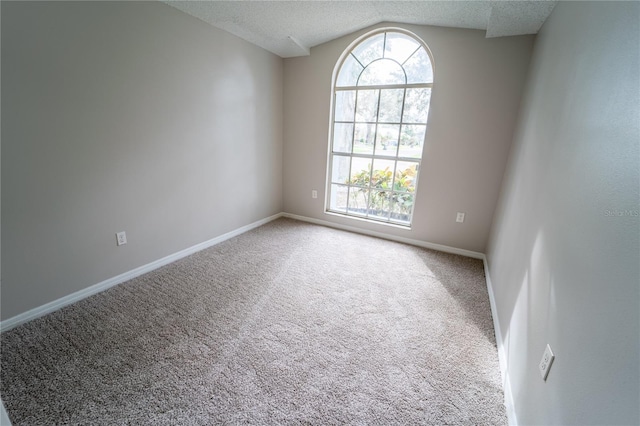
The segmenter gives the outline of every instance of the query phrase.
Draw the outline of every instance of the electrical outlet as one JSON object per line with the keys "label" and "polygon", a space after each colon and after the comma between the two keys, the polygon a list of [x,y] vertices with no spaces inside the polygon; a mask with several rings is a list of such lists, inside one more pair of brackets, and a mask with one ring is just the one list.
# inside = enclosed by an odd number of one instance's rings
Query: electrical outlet
{"label": "electrical outlet", "polygon": [[124,231],[116,233],[117,241],[117,245],[119,246],[127,244],[127,240],[126,233]]}
{"label": "electrical outlet", "polygon": [[551,349],[549,344],[547,344],[543,355],[542,359],[539,364],[539,369],[542,379],[546,381],[551,366],[555,357]]}
{"label": "electrical outlet", "polygon": [[318,197],[318,191],[316,190],[312,190],[312,197],[313,199],[317,199]]}
{"label": "electrical outlet", "polygon": [[463,223],[465,218],[465,213],[459,212],[457,212],[456,221],[456,222],[461,223]]}

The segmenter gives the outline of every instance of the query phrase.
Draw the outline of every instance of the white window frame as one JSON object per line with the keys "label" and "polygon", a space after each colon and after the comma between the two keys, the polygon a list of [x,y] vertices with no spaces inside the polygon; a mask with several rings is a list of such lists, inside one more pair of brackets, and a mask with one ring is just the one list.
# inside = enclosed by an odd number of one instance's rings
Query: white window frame
{"label": "white window frame", "polygon": [[[371,154],[361,154],[353,152],[353,141],[351,154],[340,153],[336,154],[353,158],[364,158],[371,159],[373,174],[373,160],[378,159],[395,161],[396,167],[399,161],[417,162],[417,171],[415,179],[415,185],[409,223],[392,219],[391,208],[387,219],[376,216],[369,216],[368,212],[363,215],[351,213],[348,211],[331,210],[331,201],[333,162],[334,125],[343,121],[335,120],[336,108],[336,96],[339,91],[356,91],[356,109],[357,107],[357,91],[362,90],[404,89],[400,123],[387,123],[378,121],[380,113],[379,108],[377,111],[375,124],[377,130],[377,124],[400,124],[400,134],[402,134],[402,125],[423,125],[428,129],[429,118],[419,123],[410,123],[402,121],[406,97],[406,89],[417,88],[430,88],[432,93],[435,79],[435,67],[432,53],[424,41],[414,33],[400,28],[391,27],[377,29],[361,36],[348,46],[343,53],[335,66],[332,79],[332,92],[327,165],[327,172],[325,192],[325,213],[353,219],[399,227],[404,229],[411,228],[416,204],[418,189],[418,184],[424,152],[426,137],[429,130],[425,130],[424,140],[422,142],[422,151],[420,157],[399,157],[400,142],[397,146],[395,156],[386,156],[377,154],[374,149]],[[425,83],[391,84],[387,85],[349,86],[336,87],[340,72],[346,60],[359,45],[365,41],[382,33],[398,33],[406,35],[416,41],[425,51],[429,58],[433,77],[432,82]],[[390,192],[401,193],[394,189],[395,179],[395,167]],[[368,187],[369,195],[373,189],[370,178]],[[370,196],[367,201],[367,211],[370,205]],[[380,103],[380,92],[378,92],[378,108]],[[344,184],[350,189],[353,185]],[[351,176],[351,167],[348,174]],[[374,135],[374,147],[376,139]],[[353,123],[355,128],[355,117]]]}

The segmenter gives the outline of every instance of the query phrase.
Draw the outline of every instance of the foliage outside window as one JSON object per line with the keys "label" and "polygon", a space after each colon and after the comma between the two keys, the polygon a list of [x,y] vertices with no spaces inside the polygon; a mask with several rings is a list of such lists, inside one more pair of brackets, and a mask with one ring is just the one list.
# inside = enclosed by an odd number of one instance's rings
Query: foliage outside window
{"label": "foliage outside window", "polygon": [[407,226],[411,223],[426,131],[433,76],[433,71],[429,54],[424,44],[411,35],[396,30],[375,33],[356,45],[343,59],[334,84],[333,118],[329,168],[328,211],[358,217]]}

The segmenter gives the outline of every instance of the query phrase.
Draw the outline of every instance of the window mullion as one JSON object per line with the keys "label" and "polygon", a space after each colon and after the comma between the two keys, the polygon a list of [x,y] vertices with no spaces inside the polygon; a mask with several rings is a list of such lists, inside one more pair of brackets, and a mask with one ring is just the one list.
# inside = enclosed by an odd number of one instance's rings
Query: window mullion
{"label": "window mullion", "polygon": [[367,201],[366,209],[365,213],[368,218],[369,214],[369,210],[371,201],[372,185],[372,178],[374,166],[374,159],[372,155],[371,160],[371,164],[369,174],[369,179],[367,193],[368,194]]}
{"label": "window mullion", "polygon": [[407,89],[405,88],[403,91],[403,97],[401,111],[400,122],[398,138],[398,141],[396,149],[396,159],[399,155],[399,148],[400,148],[402,132],[404,123],[404,113],[406,97],[406,93]]}
{"label": "window mullion", "polygon": [[350,204],[351,198],[351,194],[352,186],[351,181],[353,161],[353,157],[355,141],[355,134],[356,118],[358,103],[358,92],[354,90],[354,98],[353,121],[352,120],[353,126],[351,138],[351,145],[349,167],[349,171],[347,185],[347,199],[346,208],[347,214],[349,211]]}
{"label": "window mullion", "polygon": [[353,127],[351,143],[351,154],[353,154],[355,141],[354,139],[355,137],[355,133],[356,119],[358,103],[358,92],[357,89],[354,93],[354,99],[353,120]]}
{"label": "window mullion", "polygon": [[401,64],[404,68],[404,64],[410,60],[413,56],[414,55],[419,51],[422,46],[418,46],[412,53],[412,54],[407,57],[407,59]]}
{"label": "window mullion", "polygon": [[393,194],[395,194],[395,180],[398,167],[398,162],[397,159],[394,163],[394,169],[392,177],[392,184],[390,189],[391,195],[389,198],[389,210],[388,219],[391,220],[391,213],[392,209],[391,207]]}
{"label": "window mullion", "polygon": [[366,68],[355,55],[354,56],[352,51],[349,55],[353,57],[363,69],[363,71],[365,67]]}
{"label": "window mullion", "polygon": [[392,201],[391,199],[393,195],[395,192],[395,178],[397,170],[397,162],[396,160],[394,167],[394,172],[392,178],[392,182],[391,191],[390,189],[391,194],[389,202],[389,216],[388,216],[390,219],[392,209],[391,206]]}
{"label": "window mullion", "polygon": [[[334,91],[333,106],[334,106],[333,115],[333,124],[331,128],[331,141],[330,160],[328,165],[329,195],[327,202],[327,208],[330,209],[331,207],[331,189],[333,185],[333,167],[335,155],[334,153],[335,149],[335,126],[337,121],[336,119],[337,107],[336,109],[337,97],[337,93],[338,92]],[[348,197],[347,202],[348,204]]]}
{"label": "window mullion", "polygon": [[375,129],[373,143],[373,153],[375,157],[377,154],[376,149],[378,132],[378,128],[380,112],[380,111],[381,89],[378,89],[378,97],[377,101],[376,114]]}
{"label": "window mullion", "polygon": [[391,188],[392,192],[392,197],[390,197],[389,206],[389,221],[391,221],[392,203],[392,199],[395,189],[395,182],[398,165],[399,148],[400,148],[403,125],[404,112],[406,100],[406,93],[407,89],[405,88],[403,91],[403,97],[401,110],[400,125],[398,137],[398,142],[396,148],[396,153],[395,157],[396,157],[394,164],[394,172],[392,178],[392,184]]}
{"label": "window mullion", "polygon": [[374,168],[375,159],[376,155],[376,150],[378,131],[378,124],[380,112],[381,89],[378,89],[378,93],[376,111],[376,118],[374,135],[373,142],[373,154],[371,160],[371,166],[369,182],[369,193],[367,209],[367,218],[369,215],[369,209],[370,211],[372,193],[374,190],[372,186],[372,180]]}
{"label": "window mullion", "polygon": [[387,33],[388,32],[384,32],[383,42],[382,57],[383,58],[385,58],[386,49]]}

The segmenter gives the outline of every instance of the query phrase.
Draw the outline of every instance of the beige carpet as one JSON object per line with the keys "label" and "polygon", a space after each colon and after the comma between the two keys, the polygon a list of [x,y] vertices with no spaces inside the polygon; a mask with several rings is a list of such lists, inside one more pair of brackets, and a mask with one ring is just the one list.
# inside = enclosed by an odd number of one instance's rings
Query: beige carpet
{"label": "beige carpet", "polygon": [[506,425],[498,361],[482,262],[476,260],[285,219],[281,219],[7,332],[1,335],[1,396],[14,425],[90,424],[103,425],[132,424],[332,424],[429,424]]}

